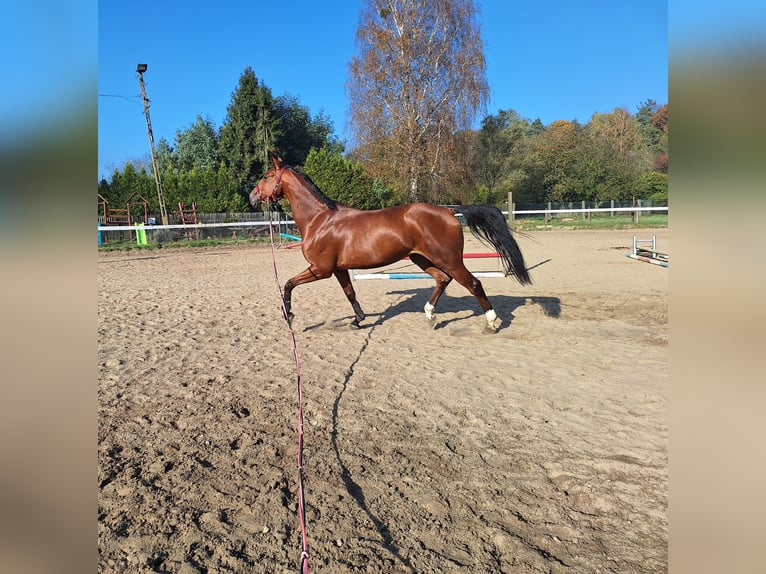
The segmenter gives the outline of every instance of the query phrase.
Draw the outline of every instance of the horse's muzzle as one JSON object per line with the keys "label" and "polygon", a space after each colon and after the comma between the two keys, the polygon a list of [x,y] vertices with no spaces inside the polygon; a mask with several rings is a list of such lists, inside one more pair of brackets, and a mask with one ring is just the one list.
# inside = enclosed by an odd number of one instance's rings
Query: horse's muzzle
{"label": "horse's muzzle", "polygon": [[251,192],[249,196],[249,200],[252,207],[256,207],[260,204],[262,200],[260,190],[256,186]]}

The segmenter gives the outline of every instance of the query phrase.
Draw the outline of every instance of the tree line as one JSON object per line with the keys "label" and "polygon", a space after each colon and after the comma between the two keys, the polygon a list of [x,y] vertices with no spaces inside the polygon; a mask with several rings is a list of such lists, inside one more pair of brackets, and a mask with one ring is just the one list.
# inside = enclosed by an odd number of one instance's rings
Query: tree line
{"label": "tree line", "polygon": [[[270,89],[256,78],[251,67],[244,71],[232,96],[223,124],[219,129],[208,119],[198,115],[195,122],[186,128],[177,130],[173,144],[161,137],[156,147],[157,163],[161,178],[165,202],[171,212],[179,203],[190,204],[195,201],[200,212],[241,212],[250,210],[246,196],[266,169],[269,151],[278,149],[285,160],[296,166],[302,165],[312,149],[327,148],[340,151],[342,146],[335,136],[332,120],[321,112],[315,116],[294,97],[289,95],[274,97]],[[147,200],[153,213],[159,211],[157,192],[149,161],[136,160],[114,170],[110,178],[99,181],[98,192],[112,206],[120,206],[138,193]]]}
{"label": "tree line", "polygon": [[[357,53],[349,63],[348,90],[353,138],[351,149],[335,135],[331,119],[321,112],[315,116],[292,95],[275,97],[249,66],[240,77],[220,129],[200,115],[188,128],[178,130],[173,144],[161,138],[156,149],[166,203],[171,212],[178,203],[196,203],[200,212],[239,212],[249,210],[247,195],[268,166],[268,153],[277,151],[288,164],[301,168],[326,194],[337,201],[368,210],[416,200],[442,204],[503,203],[511,191],[516,203],[540,203],[550,201],[667,200],[668,107],[649,99],[639,104],[635,113],[621,108],[593,115],[586,124],[561,119],[546,125],[509,109],[485,116],[488,93],[480,31],[476,19],[478,10],[472,0],[364,0],[356,33]],[[99,193],[113,206],[121,206],[136,193],[147,199],[153,212],[160,211],[149,161],[135,161],[115,170],[109,179],[99,181]],[[475,118],[483,116],[478,128],[472,128]]]}
{"label": "tree line", "polygon": [[479,200],[494,203],[511,191],[516,203],[625,200],[650,199],[663,202],[668,200],[668,106],[648,100],[641,104],[635,115],[620,107],[608,113],[595,113],[587,124],[582,125],[575,121],[557,120],[545,127],[538,119],[531,122],[512,111],[501,111],[495,115],[484,118],[481,129],[474,133],[472,151]]}

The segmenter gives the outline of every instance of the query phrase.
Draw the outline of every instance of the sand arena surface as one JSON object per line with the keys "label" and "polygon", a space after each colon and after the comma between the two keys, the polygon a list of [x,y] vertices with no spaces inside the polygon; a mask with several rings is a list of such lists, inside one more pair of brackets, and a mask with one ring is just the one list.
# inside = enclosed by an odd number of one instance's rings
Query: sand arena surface
{"label": "sand arena surface", "polygon": [[[660,251],[668,251],[668,229],[609,231],[545,231],[519,241],[535,284],[523,287],[508,277],[481,280],[503,323],[497,334],[484,334],[485,320],[475,299],[453,281],[437,306],[436,329],[428,326],[422,309],[434,285],[430,280],[357,281],[353,285],[368,317],[360,330],[351,330],[352,310],[334,278],[298,287],[293,294],[294,325],[305,388],[305,480],[311,572],[472,572],[641,573],[667,571],[668,326],[667,321],[668,269],[626,258],[634,233],[641,239],[656,234]],[[196,573],[297,572],[301,547],[296,501],[297,459],[297,394],[294,362],[287,328],[278,305],[269,246],[98,254],[99,484],[99,571]],[[276,258],[281,283],[307,266],[299,250],[279,249]],[[469,270],[498,270],[495,259],[472,259]],[[488,251],[471,237],[465,251]],[[403,261],[386,270],[413,270]]]}

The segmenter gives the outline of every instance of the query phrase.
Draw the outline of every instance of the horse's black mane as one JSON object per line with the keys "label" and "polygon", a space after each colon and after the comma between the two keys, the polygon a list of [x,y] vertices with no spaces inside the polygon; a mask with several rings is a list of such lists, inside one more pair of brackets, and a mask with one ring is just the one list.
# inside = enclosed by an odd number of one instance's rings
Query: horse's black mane
{"label": "horse's black mane", "polygon": [[303,178],[308,184],[314,194],[320,199],[332,210],[337,210],[337,206],[336,202],[324,194],[319,188],[311,179],[310,177],[301,170],[297,168],[290,166],[290,168]]}

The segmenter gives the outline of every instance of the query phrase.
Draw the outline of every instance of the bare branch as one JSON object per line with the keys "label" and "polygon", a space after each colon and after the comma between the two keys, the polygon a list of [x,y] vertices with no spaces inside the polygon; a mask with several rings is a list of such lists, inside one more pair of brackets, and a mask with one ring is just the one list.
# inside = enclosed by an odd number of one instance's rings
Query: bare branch
{"label": "bare branch", "polygon": [[375,177],[381,179],[414,201],[428,194],[429,190],[420,190],[419,185],[440,175],[440,170],[449,169],[450,162],[442,161],[443,154],[455,147],[451,142],[457,133],[469,128],[476,115],[485,111],[489,93],[477,9],[472,0],[365,0],[356,31],[357,52],[350,62],[347,86],[350,103],[350,121],[356,146],[364,149],[365,167]]}

